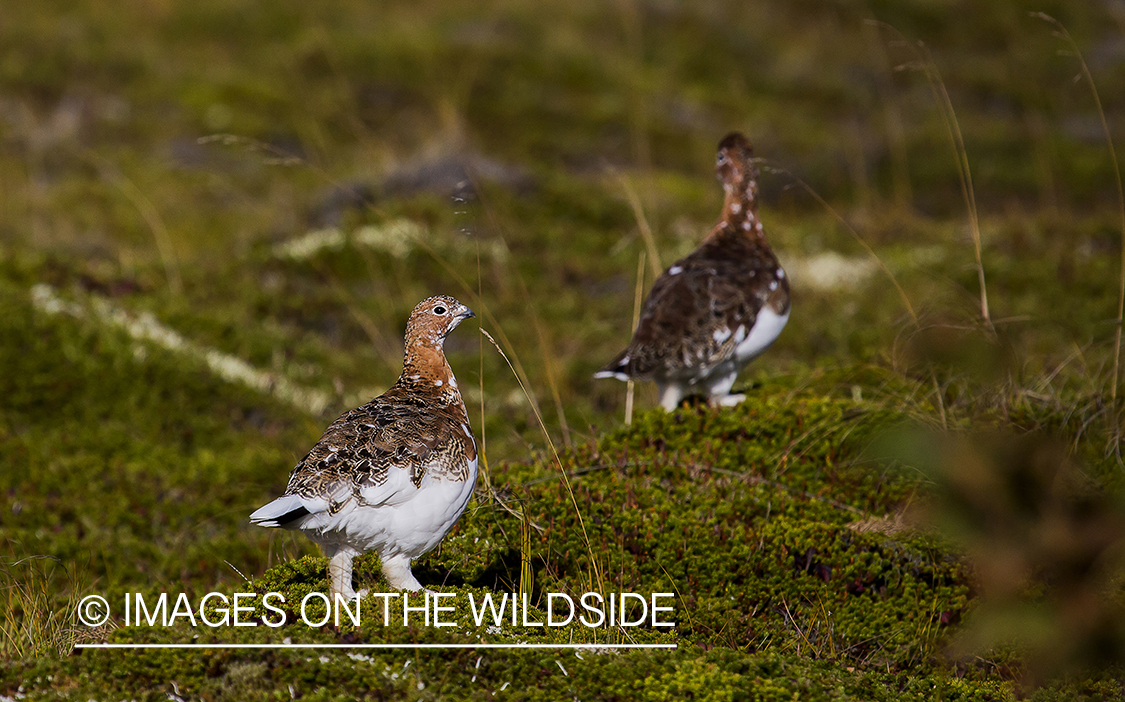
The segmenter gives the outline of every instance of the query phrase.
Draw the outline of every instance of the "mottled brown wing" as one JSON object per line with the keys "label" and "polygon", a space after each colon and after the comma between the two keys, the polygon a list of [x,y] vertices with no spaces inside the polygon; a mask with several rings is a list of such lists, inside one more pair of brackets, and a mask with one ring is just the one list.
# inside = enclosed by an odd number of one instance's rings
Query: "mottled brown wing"
{"label": "mottled brown wing", "polygon": [[426,409],[421,402],[394,403],[385,395],[369,403],[346,413],[333,422],[303,460],[295,466],[286,493],[321,497],[337,494],[346,488],[358,490],[364,487],[383,485],[391,470],[408,470],[413,483],[418,486],[429,465],[451,462],[457,451],[450,446],[455,442],[454,430],[458,425],[452,424],[438,412]]}
{"label": "mottled brown wing", "polygon": [[732,356],[737,342],[734,332],[741,326],[748,332],[773,291],[788,282],[778,278],[778,263],[771,251],[741,236],[712,236],[693,253],[674,264],[657,279],[644,305],[637,329],[629,346],[602,371],[637,378],[648,378],[654,375],[671,375],[690,370],[705,371]]}

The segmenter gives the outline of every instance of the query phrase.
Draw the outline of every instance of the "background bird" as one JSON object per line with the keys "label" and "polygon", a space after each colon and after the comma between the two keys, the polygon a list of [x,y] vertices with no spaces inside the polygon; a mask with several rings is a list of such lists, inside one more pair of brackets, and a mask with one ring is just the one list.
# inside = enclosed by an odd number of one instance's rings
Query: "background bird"
{"label": "background bird", "polygon": [[758,172],[754,165],[751,145],[741,133],[732,133],[719,142],[716,171],[726,193],[720,221],[697,249],[668,268],[655,282],[642,309],[639,323],[629,346],[594,376],[656,381],[664,408],[671,412],[686,395],[705,395],[712,404],[733,405],[744,400],[744,395],[729,394],[740,369],[760,354],[778,337],[790,315],[789,281],[766,240],[758,212]]}
{"label": "background bird", "polygon": [[477,450],[462,397],[442,349],[445,337],[474,312],[450,296],[434,296],[416,305],[407,322],[403,371],[395,384],[379,397],[338,417],[292,473],[285,494],[252,513],[250,521],[261,526],[300,529],[319,544],[329,558],[329,591],[350,598],[357,596],[352,586],[352,561],[357,554],[373,550],[380,554],[382,570],[392,588],[418,591],[422,587],[411,571],[411,561],[435,547],[462,514],[474,488],[477,475]]}

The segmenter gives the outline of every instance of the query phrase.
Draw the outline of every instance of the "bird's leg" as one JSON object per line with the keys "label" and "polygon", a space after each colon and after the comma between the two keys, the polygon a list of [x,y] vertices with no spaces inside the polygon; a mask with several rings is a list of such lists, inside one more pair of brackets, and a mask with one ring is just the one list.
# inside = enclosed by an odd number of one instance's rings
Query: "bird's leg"
{"label": "bird's leg", "polygon": [[328,572],[330,598],[334,601],[337,593],[341,594],[344,598],[350,600],[358,596],[352,587],[353,559],[356,554],[353,550],[345,547],[340,549],[330,556]]}
{"label": "bird's leg", "polygon": [[423,589],[421,585],[411,572],[410,563],[410,558],[403,555],[397,555],[382,559],[382,570],[390,586],[394,589],[416,591]]}
{"label": "bird's leg", "polygon": [[737,377],[738,371],[736,370],[718,378],[710,384],[709,391],[709,403],[713,406],[730,407],[738,404],[745,400],[745,394],[729,394]]}
{"label": "bird's leg", "polygon": [[657,383],[661,398],[660,402],[665,411],[670,412],[674,411],[678,406],[680,402],[686,394],[685,387],[674,381],[669,381],[663,382],[658,380]]}

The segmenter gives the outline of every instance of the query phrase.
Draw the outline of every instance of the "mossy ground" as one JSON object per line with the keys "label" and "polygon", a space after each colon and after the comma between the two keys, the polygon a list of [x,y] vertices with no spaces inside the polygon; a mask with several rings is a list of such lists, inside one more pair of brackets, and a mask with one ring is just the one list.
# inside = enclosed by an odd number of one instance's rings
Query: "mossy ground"
{"label": "mossy ground", "polygon": [[[1066,660],[1080,666],[1035,688],[1019,641],[966,653],[960,640],[991,601],[973,555],[980,522],[942,532],[913,517],[942,512],[941,458],[957,437],[985,430],[1050,442],[1082,470],[1082,486],[1110,495],[1122,487],[1119,416],[1110,391],[1121,247],[1116,180],[1094,101],[1065,42],[1029,11],[1048,11],[1068,28],[1089,64],[1112,135],[1125,134],[1121,14],[1113,5],[862,1],[777,3],[571,2],[257,3],[204,0],[192,3],[15,3],[5,9],[0,42],[0,370],[1,696],[84,699],[462,698],[587,699],[1123,699],[1119,671],[1095,655]],[[540,619],[548,592],[674,592],[676,629],[441,630],[429,628],[130,628],[93,632],[112,641],[333,642],[674,641],[676,652],[283,650],[87,651],[59,658],[75,640],[73,602],[84,594],[285,592],[290,602],[322,586],[325,563],[303,537],[249,527],[246,515],[282,490],[288,471],[337,412],[381,392],[398,374],[405,315],[421,297],[452,293],[472,306],[519,372],[467,325],[446,342],[489,468],[467,513],[440,548],[414,567],[422,582],[465,598],[527,588]],[[794,281],[794,317],[776,345],[741,378],[749,399],[736,409],[656,411],[653,388],[639,385],[634,423],[623,427],[624,387],[590,376],[627,341],[642,237],[629,193],[635,193],[664,266],[691,249],[714,220],[722,196],[711,175],[714,145],[730,129],[745,130],[763,158],[763,220]],[[972,172],[993,326],[980,322],[977,274],[951,137],[924,71],[927,50],[954,107]],[[1052,576],[1017,588],[1066,605],[1069,575],[1040,566]],[[1094,597],[1116,632],[1121,578],[1108,577]],[[998,452],[1013,476],[1036,475],[1036,453]],[[357,578],[379,590],[377,558],[359,559]],[[906,428],[945,431],[933,446]],[[1125,651],[1112,632],[1098,651]],[[1116,573],[1108,555],[1092,571]]]}

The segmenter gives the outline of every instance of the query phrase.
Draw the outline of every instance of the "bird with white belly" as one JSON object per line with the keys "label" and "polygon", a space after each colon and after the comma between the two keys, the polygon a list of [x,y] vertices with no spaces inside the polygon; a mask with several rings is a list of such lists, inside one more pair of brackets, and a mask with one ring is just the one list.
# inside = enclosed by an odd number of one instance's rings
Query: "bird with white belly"
{"label": "bird with white belly", "polygon": [[411,561],[434,548],[462,515],[473,491],[477,475],[477,450],[462,397],[443,351],[444,338],[465,319],[475,316],[469,308],[449,296],[435,296],[422,301],[413,309],[406,327],[404,368],[396,383],[382,395],[336,419],[310,451],[293,469],[285,494],[250,514],[251,521],[260,526],[299,529],[320,545],[329,558],[329,590],[350,599],[357,596],[352,583],[353,557],[368,551],[378,552],[387,582],[394,589],[417,590],[423,588],[411,571]]}
{"label": "bird with white belly", "polygon": [[668,268],[654,284],[646,300],[630,345],[594,376],[656,381],[664,409],[672,412],[687,395],[704,395],[712,405],[730,406],[743,401],[744,395],[730,393],[740,369],[763,352],[779,335],[790,317],[789,281],[767,241],[758,214],[758,175],[749,141],[740,133],[732,133],[719,142],[716,171],[726,193],[720,220],[697,249]]}

